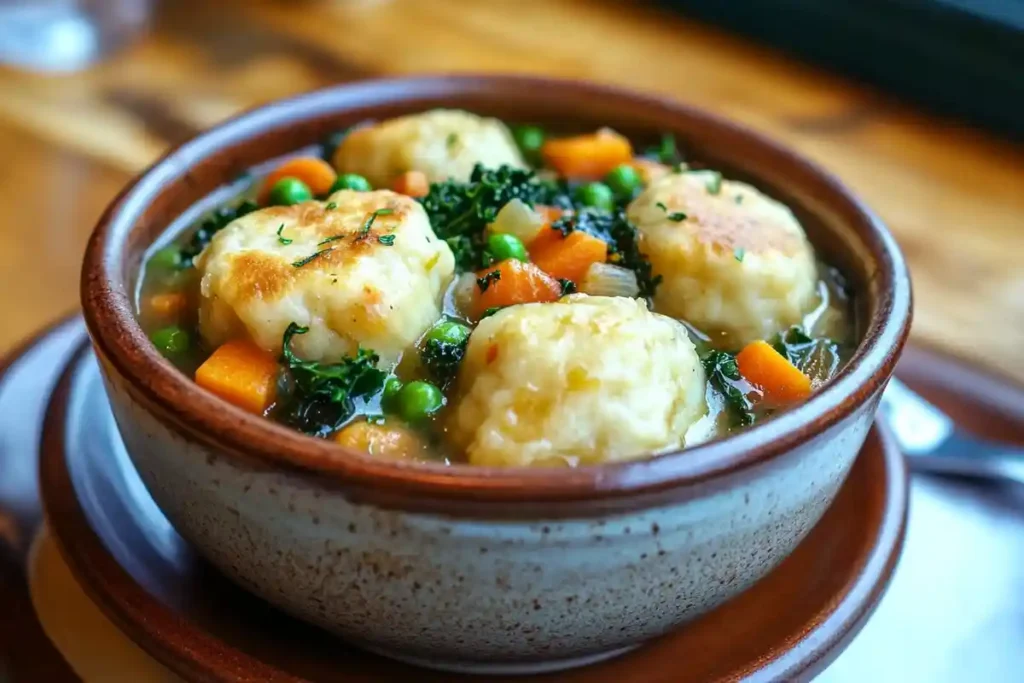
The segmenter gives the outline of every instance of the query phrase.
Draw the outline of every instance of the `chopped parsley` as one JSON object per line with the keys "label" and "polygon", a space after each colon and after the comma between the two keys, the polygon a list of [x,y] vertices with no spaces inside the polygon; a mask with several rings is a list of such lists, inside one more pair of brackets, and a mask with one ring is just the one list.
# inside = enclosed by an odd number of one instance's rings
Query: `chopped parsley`
{"label": "chopped parsley", "polygon": [[282,232],[286,224],[282,223],[279,227],[277,231],[278,242],[283,245],[287,245],[291,244],[293,240],[282,236]]}
{"label": "chopped parsley", "polygon": [[667,215],[669,221],[676,222],[680,222],[685,221],[688,217],[686,213],[682,212],[674,212]]}
{"label": "chopped parsley", "polygon": [[667,213],[668,211],[668,207],[662,202],[658,202],[654,205],[658,208]]}
{"label": "chopped parsley", "polygon": [[294,336],[305,334],[310,330],[291,322],[284,333],[281,361],[286,371],[285,389],[278,412],[286,423],[312,435],[325,436],[343,425],[355,412],[355,399],[373,396],[382,390],[387,374],[376,367],[380,357],[370,351],[360,348],[354,357],[345,358],[335,364],[301,360],[292,352],[291,343]]}
{"label": "chopped parsley", "polygon": [[334,202],[330,202],[324,207],[325,212],[327,211],[331,211],[337,209],[337,204]]}
{"label": "chopped parsley", "polygon": [[389,234],[387,235],[378,235],[377,239],[379,243],[386,246],[390,246],[394,245],[396,236],[393,234]]}
{"label": "chopped parsley", "polygon": [[375,221],[378,216],[385,216],[393,214],[395,210],[388,208],[381,209],[377,209],[371,213],[359,232],[356,237],[357,241],[366,237],[370,232]]}
{"label": "chopped parsley", "polygon": [[745,249],[741,247],[734,250],[734,258],[739,262],[743,262],[745,255]]}
{"label": "chopped parsley", "polygon": [[558,281],[561,287],[561,295],[564,296],[573,293],[577,292],[577,287],[576,283],[569,279],[563,278],[559,278]]}
{"label": "chopped parsley", "polygon": [[485,292],[492,283],[501,279],[501,271],[496,269],[486,274],[481,278],[477,278],[476,282],[479,288],[480,292]]}

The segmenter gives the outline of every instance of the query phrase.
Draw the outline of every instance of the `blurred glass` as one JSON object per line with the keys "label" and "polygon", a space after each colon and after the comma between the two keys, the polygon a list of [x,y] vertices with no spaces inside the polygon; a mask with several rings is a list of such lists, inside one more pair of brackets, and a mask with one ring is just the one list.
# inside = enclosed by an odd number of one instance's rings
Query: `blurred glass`
{"label": "blurred glass", "polygon": [[126,44],[145,29],[155,0],[0,0],[0,64],[41,71],[72,71],[84,68]]}

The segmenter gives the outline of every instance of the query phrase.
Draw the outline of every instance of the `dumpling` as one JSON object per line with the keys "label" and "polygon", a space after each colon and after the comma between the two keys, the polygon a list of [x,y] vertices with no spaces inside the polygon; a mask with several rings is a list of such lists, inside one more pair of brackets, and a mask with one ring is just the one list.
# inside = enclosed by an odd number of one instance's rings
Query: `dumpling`
{"label": "dumpling", "polygon": [[424,210],[417,201],[391,191],[357,192],[343,189],[325,200],[261,209],[235,220],[216,235],[195,262],[201,277],[198,327],[205,342],[212,348],[231,338],[248,336],[265,349],[280,353],[284,331],[293,322],[310,330],[292,340],[297,354],[307,360],[334,361],[355,353],[359,346],[378,352],[384,365],[393,365],[440,316],[443,291],[454,276],[454,259],[450,248],[434,234]]}
{"label": "dumpling", "polygon": [[418,114],[403,116],[353,130],[346,136],[334,154],[333,164],[340,173],[357,173],[367,178],[375,187],[388,186],[394,177],[406,171],[416,170],[425,173],[430,182],[440,182],[450,178],[467,182],[474,166],[478,162],[491,169],[505,164],[523,169],[526,165],[506,125],[498,119],[481,117],[465,111],[440,109]]}
{"label": "dumpling", "polygon": [[722,334],[734,345],[767,338],[801,320],[817,302],[817,270],[814,252],[799,222],[788,208],[747,184],[722,179],[719,173],[708,171],[672,173],[654,182],[628,206],[628,215],[641,233],[641,248],[651,261],[654,274],[663,276],[654,300],[655,311],[686,321],[708,334]]}
{"label": "dumpling", "polygon": [[446,423],[449,440],[474,465],[496,466],[593,464],[642,458],[658,452],[683,446],[686,432],[706,411],[704,370],[684,327],[673,319],[650,312],[642,301],[624,297],[591,297],[578,293],[555,302],[512,306],[482,320],[471,335],[457,381],[456,394]]}

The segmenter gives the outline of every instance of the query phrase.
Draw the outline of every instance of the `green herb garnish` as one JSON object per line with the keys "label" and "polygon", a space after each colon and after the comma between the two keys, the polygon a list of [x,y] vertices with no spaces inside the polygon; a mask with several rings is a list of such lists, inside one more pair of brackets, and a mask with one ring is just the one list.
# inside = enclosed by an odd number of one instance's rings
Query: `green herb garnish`
{"label": "green herb garnish", "polygon": [[459,137],[457,133],[452,132],[447,136],[446,141],[446,145],[447,149],[451,150],[458,143]]}
{"label": "green herb garnish", "polygon": [[658,202],[654,205],[658,208],[667,213],[668,211],[668,207],[662,202]]}
{"label": "green herb garnish", "polygon": [[384,208],[382,209],[378,209],[372,212],[356,236],[357,241],[366,237],[370,232],[375,221],[378,216],[385,216],[393,214],[395,210],[388,208]]}
{"label": "green herb garnish", "polygon": [[331,211],[337,209],[337,205],[334,201],[327,203],[324,209],[326,213],[326,211]]}
{"label": "green herb garnish", "polygon": [[392,246],[395,242],[396,235],[392,234],[386,235],[381,235],[377,237],[378,242],[383,245],[388,246]]}
{"label": "green herb garnish", "polygon": [[324,363],[300,360],[292,351],[291,342],[294,336],[308,333],[308,328],[293,323],[289,324],[284,334],[281,360],[290,381],[279,410],[285,422],[309,434],[324,436],[337,429],[355,413],[355,399],[373,396],[382,390],[387,374],[376,367],[379,357],[371,351],[359,349],[354,357],[346,358],[336,363]]}
{"label": "green herb garnish", "polygon": [[734,258],[739,262],[743,262],[745,255],[745,249],[741,247],[734,250]]}
{"label": "green herb garnish", "polygon": [[317,251],[309,256],[294,262],[291,265],[296,268],[300,268],[308,264],[323,255],[332,251],[333,251],[334,247],[330,247]]}
{"label": "green herb garnish", "polygon": [[279,227],[277,231],[278,242],[283,245],[287,245],[291,244],[293,240],[282,236],[282,232],[286,224],[282,223]]}
{"label": "green herb garnish", "polygon": [[686,213],[682,212],[672,212],[667,217],[669,221],[676,222],[680,222],[685,221],[688,217]]}
{"label": "green herb garnish", "polygon": [[501,279],[501,270],[494,270],[477,279],[476,281],[479,288],[480,292],[485,292],[492,283]]}
{"label": "green herb garnish", "polygon": [[669,165],[680,162],[680,158],[674,134],[666,133],[661,136],[659,144],[655,147],[650,148],[646,150],[645,155],[656,158],[659,162]]}
{"label": "green herb garnish", "polygon": [[561,295],[565,296],[569,294],[577,292],[577,287],[576,283],[569,279],[563,278],[559,278],[558,281],[561,287]]}

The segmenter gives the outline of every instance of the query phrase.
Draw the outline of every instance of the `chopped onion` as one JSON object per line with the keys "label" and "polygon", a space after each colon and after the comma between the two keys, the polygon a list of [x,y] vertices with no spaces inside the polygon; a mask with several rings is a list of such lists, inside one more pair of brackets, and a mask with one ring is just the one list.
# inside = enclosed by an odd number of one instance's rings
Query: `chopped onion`
{"label": "chopped onion", "polygon": [[595,263],[590,266],[579,285],[579,291],[594,296],[612,296],[635,297],[639,295],[639,288],[635,273],[629,269],[604,263]]}
{"label": "chopped onion", "polygon": [[497,214],[494,222],[490,224],[489,229],[492,233],[508,234],[518,238],[525,246],[535,239],[544,225],[544,218],[518,198],[514,198],[503,206]]}
{"label": "chopped onion", "polygon": [[474,274],[470,272],[466,272],[459,276],[452,287],[451,291],[452,303],[459,314],[465,316],[468,312],[472,310],[477,287],[476,278]]}

